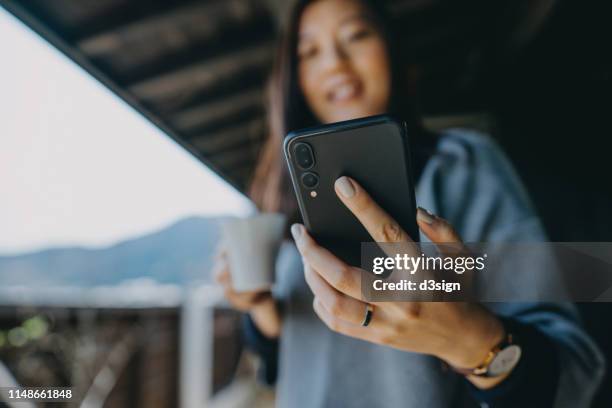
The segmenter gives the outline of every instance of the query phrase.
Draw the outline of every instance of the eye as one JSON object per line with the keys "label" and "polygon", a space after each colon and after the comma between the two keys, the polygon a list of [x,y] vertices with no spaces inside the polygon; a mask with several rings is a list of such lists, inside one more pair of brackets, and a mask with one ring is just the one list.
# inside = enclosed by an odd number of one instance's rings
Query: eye
{"label": "eye", "polygon": [[299,46],[297,52],[298,59],[301,60],[308,59],[314,57],[317,53],[317,49],[316,47],[312,45],[307,45],[309,46],[302,46],[304,47]]}
{"label": "eye", "polygon": [[352,31],[348,36],[348,40],[351,41],[358,41],[365,38],[369,37],[372,33],[372,31],[368,28],[363,27],[365,28],[360,28]]}

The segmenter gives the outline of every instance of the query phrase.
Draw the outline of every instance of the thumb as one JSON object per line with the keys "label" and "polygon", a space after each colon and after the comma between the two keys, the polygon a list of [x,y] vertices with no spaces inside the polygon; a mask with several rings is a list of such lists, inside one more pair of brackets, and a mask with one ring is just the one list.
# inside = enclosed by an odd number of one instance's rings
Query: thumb
{"label": "thumb", "polygon": [[423,208],[418,207],[417,212],[417,222],[422,232],[434,243],[444,244],[463,243],[460,237],[451,225],[445,220],[436,216]]}

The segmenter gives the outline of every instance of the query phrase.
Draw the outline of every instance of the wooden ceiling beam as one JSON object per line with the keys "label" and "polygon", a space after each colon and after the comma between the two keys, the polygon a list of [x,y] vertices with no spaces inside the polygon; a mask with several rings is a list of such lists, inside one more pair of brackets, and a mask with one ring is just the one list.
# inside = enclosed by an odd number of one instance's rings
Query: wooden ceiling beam
{"label": "wooden ceiling beam", "polygon": [[248,122],[230,127],[217,132],[201,136],[190,140],[191,144],[208,157],[214,158],[218,155],[222,155],[230,151],[247,148],[254,154],[258,149],[253,147],[260,144],[265,128],[265,124],[263,118],[258,118]]}
{"label": "wooden ceiling beam", "polygon": [[260,104],[255,104],[253,105],[248,105],[243,108],[236,111],[231,114],[217,118],[215,118],[210,121],[204,122],[201,126],[197,126],[189,130],[180,132],[189,140],[205,136],[223,129],[230,128],[238,124],[249,122],[256,119],[262,119],[265,117],[264,106]]}
{"label": "wooden ceiling beam", "polygon": [[269,68],[266,64],[261,66],[252,66],[244,69],[236,73],[230,80],[217,82],[206,88],[192,90],[187,98],[168,100],[164,100],[163,103],[158,103],[150,107],[163,117],[170,117],[179,112],[211,103],[215,103],[238,93],[247,93],[253,90],[263,90],[266,79],[269,73]]}
{"label": "wooden ceiling beam", "polygon": [[271,22],[271,16],[262,12],[231,13],[220,5],[217,13],[186,13],[183,19],[177,17],[158,24],[145,24],[136,29],[126,32],[113,33],[90,42],[82,42],[79,46],[82,51],[104,70],[110,72],[121,85],[128,86],[174,72],[184,67],[222,56],[230,51],[235,51],[258,46],[264,43],[271,44],[274,38],[275,32]]}
{"label": "wooden ceiling beam", "polygon": [[261,91],[257,89],[246,93],[240,93],[215,103],[206,104],[180,112],[167,120],[175,128],[181,132],[186,132],[203,126],[221,118],[233,115],[239,112],[252,107],[263,106],[263,95]]}
{"label": "wooden ceiling beam", "polygon": [[144,81],[133,85],[128,88],[129,92],[145,103],[154,105],[174,100],[189,99],[196,93],[224,81],[231,81],[238,74],[251,67],[269,66],[272,56],[271,44],[265,44],[257,47],[233,53],[211,60],[192,65],[153,79]]}
{"label": "wooden ceiling beam", "polygon": [[[197,3],[201,0],[152,0],[142,1],[126,0],[120,1],[114,0],[109,3],[120,3],[112,7],[107,7],[103,12],[91,13],[86,17],[75,21],[69,34],[71,42],[77,44],[82,41],[136,24],[141,21],[146,20],[151,20],[174,12],[174,10],[187,7],[191,4]],[[74,3],[83,3],[83,8],[90,7],[93,1],[71,0]],[[54,6],[55,0],[51,2],[45,0],[51,8]],[[108,2],[108,0],[98,0],[97,3],[103,3]]]}
{"label": "wooden ceiling beam", "polygon": [[242,149],[235,151],[231,151],[221,154],[214,155],[208,158],[209,160],[224,171],[224,173],[228,173],[234,168],[239,166],[243,166],[255,162],[256,158],[252,150],[253,149]]}
{"label": "wooden ceiling beam", "polygon": [[[126,44],[137,43],[143,39],[152,37],[174,39],[177,43],[182,40],[181,36],[190,35],[209,36],[219,29],[221,25],[229,23],[243,23],[256,15],[256,8],[252,2],[237,0],[217,0],[208,2],[194,1],[168,1],[165,6],[153,4],[149,8],[135,5],[140,2],[134,2],[132,6],[140,11],[122,24],[115,24],[111,21],[101,19],[106,28],[96,33],[80,39],[76,44],[85,54],[93,58],[106,56],[122,50]],[[126,4],[133,3],[127,0]],[[154,46],[159,46],[158,41]]]}

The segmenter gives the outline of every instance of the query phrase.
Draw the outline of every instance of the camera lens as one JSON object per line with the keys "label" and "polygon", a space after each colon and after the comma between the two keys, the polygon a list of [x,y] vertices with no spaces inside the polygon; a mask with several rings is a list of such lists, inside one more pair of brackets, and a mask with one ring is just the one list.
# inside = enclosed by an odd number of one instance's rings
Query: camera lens
{"label": "camera lens", "polygon": [[319,179],[317,175],[315,173],[311,172],[305,172],[301,177],[302,184],[306,187],[306,188],[311,189],[315,188],[318,184],[319,183]]}
{"label": "camera lens", "polygon": [[314,157],[312,149],[309,144],[303,143],[296,143],[294,150],[296,161],[298,165],[301,169],[306,170],[312,168],[314,164]]}

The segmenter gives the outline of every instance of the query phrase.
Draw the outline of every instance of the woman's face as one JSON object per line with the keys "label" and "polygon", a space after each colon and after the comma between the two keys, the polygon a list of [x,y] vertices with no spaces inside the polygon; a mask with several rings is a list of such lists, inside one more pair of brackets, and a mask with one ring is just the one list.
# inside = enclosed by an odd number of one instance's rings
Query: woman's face
{"label": "woman's face", "polygon": [[386,111],[390,95],[390,63],[383,37],[368,17],[366,8],[357,0],[319,0],[306,7],[300,21],[297,50],[299,83],[307,103],[318,119],[324,123],[334,122],[382,113]]}

